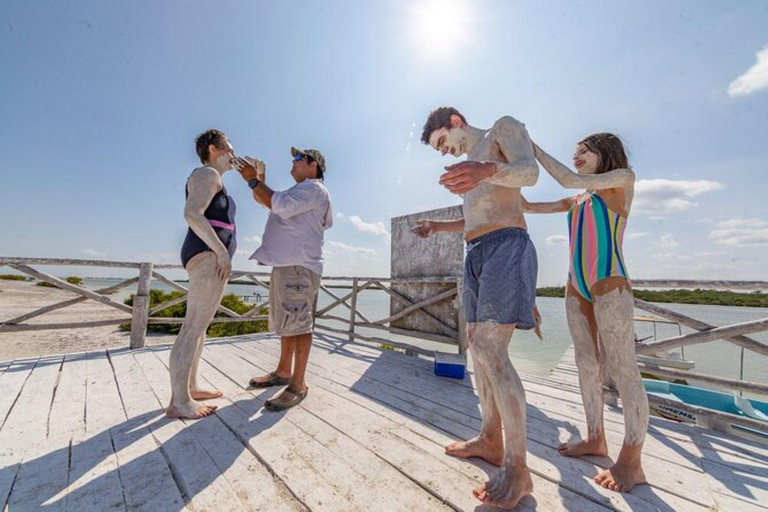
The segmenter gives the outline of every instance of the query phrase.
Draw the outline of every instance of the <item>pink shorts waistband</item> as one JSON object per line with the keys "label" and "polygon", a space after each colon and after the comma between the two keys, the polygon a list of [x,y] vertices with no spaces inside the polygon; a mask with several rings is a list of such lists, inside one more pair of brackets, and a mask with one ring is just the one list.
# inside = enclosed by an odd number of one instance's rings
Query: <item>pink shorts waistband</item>
{"label": "pink shorts waistband", "polygon": [[209,222],[212,226],[221,228],[226,229],[230,231],[234,231],[235,229],[235,225],[216,220],[214,220],[208,219]]}

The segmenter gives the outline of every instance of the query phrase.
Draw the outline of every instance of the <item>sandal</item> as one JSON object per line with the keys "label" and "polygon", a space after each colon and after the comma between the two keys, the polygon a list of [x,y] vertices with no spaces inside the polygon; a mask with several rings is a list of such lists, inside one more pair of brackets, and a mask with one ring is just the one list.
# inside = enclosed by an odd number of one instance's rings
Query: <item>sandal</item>
{"label": "sandal", "polygon": [[270,372],[269,374],[262,376],[252,378],[249,382],[249,385],[256,388],[263,388],[275,386],[287,385],[291,379],[278,376],[275,372]]}
{"label": "sandal", "polygon": [[308,388],[301,392],[290,387],[287,387],[277,398],[270,399],[265,402],[265,409],[272,411],[281,411],[289,409],[301,403],[308,394]]}

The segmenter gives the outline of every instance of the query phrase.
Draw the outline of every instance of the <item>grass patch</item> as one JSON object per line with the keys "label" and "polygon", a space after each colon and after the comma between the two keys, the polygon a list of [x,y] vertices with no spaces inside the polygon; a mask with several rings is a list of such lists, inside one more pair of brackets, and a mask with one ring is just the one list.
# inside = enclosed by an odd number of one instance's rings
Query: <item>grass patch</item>
{"label": "grass patch", "polygon": [[[68,283],[73,284],[79,286],[83,286],[83,279],[79,277],[75,276],[69,276],[64,280]],[[49,283],[45,281],[40,281],[36,283],[36,286],[52,288],[60,288],[53,284]]]}
{"label": "grass patch", "polygon": [[30,279],[22,275],[8,274],[3,274],[5,275],[0,275],[0,280],[17,281],[26,281]]}

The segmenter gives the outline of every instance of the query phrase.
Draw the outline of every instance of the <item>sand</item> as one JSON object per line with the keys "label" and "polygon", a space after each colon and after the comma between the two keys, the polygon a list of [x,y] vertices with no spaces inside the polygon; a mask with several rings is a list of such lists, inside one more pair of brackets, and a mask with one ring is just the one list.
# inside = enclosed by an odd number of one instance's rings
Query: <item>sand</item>
{"label": "sand", "polygon": [[[130,342],[130,332],[119,330],[117,325],[72,329],[7,332],[0,332],[0,362],[25,357],[81,352],[109,348],[128,347]],[[35,286],[33,282],[10,281],[0,280],[0,322],[35,310],[44,306],[77,297],[74,293],[58,289]],[[129,314],[91,300],[41,315],[23,323],[27,324],[45,324],[69,322],[81,322],[125,317]],[[146,345],[153,345],[173,343],[176,335],[147,334]]]}

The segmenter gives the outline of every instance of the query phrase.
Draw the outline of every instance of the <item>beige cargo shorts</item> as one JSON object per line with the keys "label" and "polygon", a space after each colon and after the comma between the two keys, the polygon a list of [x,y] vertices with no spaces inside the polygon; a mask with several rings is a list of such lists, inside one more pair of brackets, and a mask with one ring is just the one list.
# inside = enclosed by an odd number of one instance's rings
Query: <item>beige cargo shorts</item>
{"label": "beige cargo shorts", "polygon": [[303,266],[289,266],[285,267],[272,267],[269,295],[270,302],[269,313],[269,329],[279,336],[293,336],[313,332],[313,308],[316,296],[320,286],[321,276]]}

